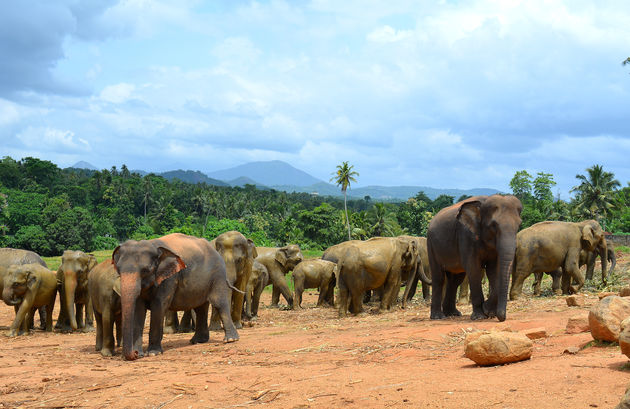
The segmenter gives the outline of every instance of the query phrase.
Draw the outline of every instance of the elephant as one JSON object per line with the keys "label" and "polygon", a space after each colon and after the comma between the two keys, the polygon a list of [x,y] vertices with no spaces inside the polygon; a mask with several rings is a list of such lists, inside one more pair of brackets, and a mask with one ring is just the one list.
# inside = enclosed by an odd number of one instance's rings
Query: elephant
{"label": "elephant", "polygon": [[339,317],[345,317],[349,311],[353,314],[358,314],[362,312],[363,296],[366,291],[383,287],[379,310],[389,310],[396,301],[401,282],[401,272],[413,246],[411,241],[396,237],[379,237],[360,242],[351,242],[341,247],[345,249],[338,261],[338,276],[337,283],[339,290]]}
{"label": "elephant", "polygon": [[[88,288],[94,313],[96,324],[96,341],[95,350],[100,351],[101,355],[106,357],[114,355],[116,345],[121,345],[121,318],[120,277],[116,272],[114,265],[111,259],[107,259],[95,266],[88,274]],[[114,342],[114,323],[116,327],[116,344]]]}
{"label": "elephant", "polygon": [[278,307],[280,292],[287,302],[290,309],[293,307],[293,297],[288,287],[284,276],[294,269],[303,259],[302,254],[298,245],[292,244],[278,248],[261,247],[257,248],[258,257],[255,259],[266,267],[268,272],[270,281],[273,286],[271,305],[273,307]]}
{"label": "elephant", "polygon": [[[456,307],[456,291],[466,275],[469,279],[471,302],[473,309],[470,319],[475,320],[496,316],[500,322],[506,319],[507,296],[510,274],[516,248],[516,236],[521,223],[522,204],[516,196],[495,194],[490,196],[477,196],[466,199],[439,211],[430,222],[427,234],[427,247],[432,279],[431,319],[442,319],[448,316],[461,316]],[[485,303],[482,287],[482,271],[485,266],[490,292]],[[446,281],[446,291],[443,297],[444,282]]]}
{"label": "elephant", "polygon": [[263,264],[256,260],[255,259],[252,268],[252,274],[251,274],[246,288],[245,299],[245,314],[250,320],[257,317],[260,299],[260,297],[264,289],[269,283],[269,274],[267,268]]}
{"label": "elephant", "polygon": [[112,259],[121,283],[121,295],[123,350],[123,357],[127,360],[134,360],[144,355],[142,347],[142,335],[147,308],[151,311],[149,335],[148,355],[151,356],[163,353],[162,345],[164,316],[167,309],[174,311],[184,311],[194,309],[197,317],[195,333],[191,339],[191,343],[204,343],[209,340],[208,319],[209,304],[218,310],[224,329],[224,342],[234,342],[240,338],[232,321],[230,311],[231,292],[233,288],[228,281],[224,260],[206,239],[194,237],[179,233],[174,233],[156,239],[139,241],[129,240],[118,246],[112,254]]}
{"label": "elephant", "polygon": [[585,276],[586,280],[592,280],[596,259],[599,254],[601,260],[605,259],[603,255],[606,254],[606,261],[611,264],[610,265],[605,275],[604,269],[602,267],[602,283],[606,283],[607,276],[612,274],[616,265],[616,256],[614,248],[614,245],[606,240],[606,252],[604,253],[602,245],[598,247],[598,251],[584,252],[584,254],[580,253],[580,266],[586,264],[587,268]]}
{"label": "elephant", "polygon": [[35,308],[42,307],[46,307],[46,316],[45,331],[52,331],[52,314],[55,302],[57,290],[57,282],[55,274],[47,268],[37,263],[32,264],[12,265],[7,269],[3,279],[3,286],[2,297],[5,303],[16,307],[16,316],[7,333],[8,336],[16,336],[21,329],[28,334],[29,323],[32,319],[32,315]]}
{"label": "elephant", "polygon": [[302,295],[305,288],[319,288],[319,295],[317,303],[318,308],[326,303],[334,307],[334,291],[337,272],[337,265],[329,261],[318,259],[313,259],[309,260],[305,260],[298,264],[293,271],[292,276],[294,283],[294,298],[293,309],[301,309]]}
{"label": "elephant", "polygon": [[[251,275],[252,267],[254,260],[258,255],[254,242],[237,231],[229,231],[218,236],[211,243],[223,258],[226,265],[227,275],[229,282],[239,290],[232,293],[231,314],[233,323],[238,330],[242,328],[241,318],[243,313],[244,298],[247,285]],[[211,317],[210,330],[221,330],[220,320],[217,313],[213,308]]]}
{"label": "elephant", "polygon": [[[517,246],[512,275],[512,286],[510,290],[510,299],[518,299],[522,293],[523,282],[531,273],[554,272],[557,278],[559,268],[562,272],[562,282],[563,292],[576,293],[580,290],[584,283],[584,278],[579,270],[580,254],[581,250],[588,252],[603,247],[602,254],[606,254],[607,250],[603,231],[600,225],[594,220],[588,220],[579,223],[555,221],[540,222],[522,230],[517,236]],[[606,277],[607,260],[602,259],[602,276]],[[571,284],[572,279],[576,280],[576,285]]]}
{"label": "elephant", "polygon": [[[68,332],[79,329],[86,331],[93,329],[93,318],[91,301],[88,290],[88,273],[97,263],[96,257],[77,250],[65,250],[62,256],[62,262],[57,272],[57,280],[59,285],[60,303],[60,311],[55,328],[59,329],[64,332]],[[85,311],[85,320],[82,312]]]}
{"label": "elephant", "polygon": [[405,282],[405,289],[402,301],[402,307],[405,308],[407,302],[411,300],[415,294],[417,287],[418,281],[422,282],[423,299],[427,301],[430,296],[431,276],[426,243],[426,238],[422,237],[406,236],[400,236],[401,238],[410,240],[414,243],[416,247],[414,251],[416,253],[415,257],[416,261],[412,268],[403,269],[401,277],[402,281]]}
{"label": "elephant", "polygon": [[[47,265],[43,259],[35,252],[28,250],[8,248],[0,248],[0,271],[3,267],[5,272],[11,265],[33,264],[38,264],[47,268]],[[40,329],[45,329],[46,321],[46,311],[45,307],[39,308],[40,325]],[[2,291],[2,280],[0,280],[0,294]]]}

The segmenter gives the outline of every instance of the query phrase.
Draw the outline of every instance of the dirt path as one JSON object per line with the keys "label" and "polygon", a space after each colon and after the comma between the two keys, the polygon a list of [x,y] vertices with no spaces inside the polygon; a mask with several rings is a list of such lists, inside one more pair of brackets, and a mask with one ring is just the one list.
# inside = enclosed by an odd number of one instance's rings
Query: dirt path
{"label": "dirt path", "polygon": [[[564,331],[568,317],[585,314],[598,297],[590,295],[584,308],[568,307],[563,297],[530,298],[509,304],[508,320],[501,324],[494,320],[472,322],[466,318],[437,321],[428,321],[429,307],[420,303],[402,311],[340,319],[334,310],[313,308],[317,295],[306,292],[303,305],[310,307],[300,311],[284,311],[262,308],[260,318],[253,327],[240,330],[241,340],[233,344],[222,344],[220,333],[211,333],[211,342],[203,345],[189,345],[190,334],[165,335],[163,355],[125,363],[120,357],[104,358],[94,351],[94,333],[58,334],[37,331],[31,335],[10,339],[0,335],[0,407],[98,407],[179,408],[275,407],[290,408],[420,408],[612,408],[617,404],[630,381],[627,359],[616,346],[592,346],[590,333],[567,335]],[[506,325],[515,330],[544,327],[551,337],[536,341],[532,360],[496,367],[478,367],[463,356],[463,341],[466,332]],[[12,308],[0,305],[0,331],[6,330],[13,317]],[[562,354],[569,345],[583,348],[577,355]],[[470,307],[461,307],[464,317],[470,314]]]}

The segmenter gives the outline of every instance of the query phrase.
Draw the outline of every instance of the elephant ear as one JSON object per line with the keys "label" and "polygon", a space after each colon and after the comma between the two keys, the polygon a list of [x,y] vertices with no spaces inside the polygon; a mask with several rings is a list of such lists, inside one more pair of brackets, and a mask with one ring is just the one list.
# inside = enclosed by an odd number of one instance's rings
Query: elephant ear
{"label": "elephant ear", "polygon": [[286,267],[288,258],[286,252],[288,251],[284,248],[282,248],[277,251],[274,259],[284,267]]}
{"label": "elephant ear", "polygon": [[460,223],[462,225],[473,234],[477,237],[480,233],[481,229],[481,202],[476,200],[472,201],[463,203],[460,207],[457,215],[457,219]]}
{"label": "elephant ear", "polygon": [[120,281],[120,277],[118,277],[114,280],[113,285],[113,287],[112,288],[114,292],[115,293],[119,296],[121,296],[121,292],[120,285],[121,287]]}
{"label": "elephant ear", "polygon": [[254,259],[258,257],[258,255],[255,244],[254,244],[253,240],[249,239],[247,239],[248,247],[248,256]]}
{"label": "elephant ear", "polygon": [[87,268],[87,272],[91,271],[98,263],[96,257],[92,254],[87,254],[86,256],[88,257]]}
{"label": "elephant ear", "polygon": [[29,271],[27,274],[26,278],[26,282],[27,286],[30,290],[35,291],[37,286],[40,279],[39,280],[38,274],[33,271]]}
{"label": "elephant ear", "polygon": [[171,277],[180,271],[186,268],[186,265],[180,257],[168,248],[161,246],[158,248],[159,256],[157,269],[155,274],[156,286],[158,286],[165,280]]}
{"label": "elephant ear", "polygon": [[595,237],[593,228],[589,225],[583,226],[581,239],[583,243],[583,248],[585,243],[586,245],[586,249],[590,250],[594,249],[594,248],[596,244],[596,237]]}
{"label": "elephant ear", "polygon": [[112,254],[112,262],[114,266],[114,268],[117,274],[121,274],[120,273],[118,269],[117,264],[120,254],[119,255],[120,245],[116,247]]}

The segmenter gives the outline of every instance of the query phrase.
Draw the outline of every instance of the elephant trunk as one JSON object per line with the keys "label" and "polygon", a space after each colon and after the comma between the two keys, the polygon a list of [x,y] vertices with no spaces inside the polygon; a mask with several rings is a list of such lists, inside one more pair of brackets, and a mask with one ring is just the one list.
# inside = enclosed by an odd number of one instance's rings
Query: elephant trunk
{"label": "elephant trunk", "polygon": [[76,272],[70,271],[64,271],[64,282],[65,300],[64,300],[70,322],[71,328],[76,331],[78,328],[76,317],[75,306],[75,293],[77,286],[77,276]]}
{"label": "elephant trunk", "polygon": [[432,285],[432,280],[428,277],[425,274],[423,265],[421,263],[417,263],[417,274],[423,284]]}
{"label": "elephant trunk", "polygon": [[21,297],[17,297],[13,291],[12,290],[10,285],[8,286],[5,285],[2,292],[2,298],[6,305],[13,306],[20,304],[22,302],[22,298]]}
{"label": "elephant trunk", "polygon": [[499,321],[505,321],[507,305],[509,281],[512,272],[516,246],[516,234],[514,233],[500,240],[497,249],[498,259],[497,270],[497,304],[496,313]]}
{"label": "elephant trunk", "polygon": [[134,333],[136,304],[140,293],[140,288],[141,280],[140,275],[137,271],[136,273],[121,273],[121,299],[122,321],[123,345],[123,355],[126,360],[137,360],[139,356],[138,350],[134,350]]}

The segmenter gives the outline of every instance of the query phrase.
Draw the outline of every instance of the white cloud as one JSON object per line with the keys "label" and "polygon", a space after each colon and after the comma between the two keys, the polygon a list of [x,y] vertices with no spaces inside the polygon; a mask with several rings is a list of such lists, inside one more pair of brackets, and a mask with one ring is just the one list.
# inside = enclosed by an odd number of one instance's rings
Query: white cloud
{"label": "white cloud", "polygon": [[411,37],[413,33],[411,30],[397,30],[388,25],[385,25],[371,32],[367,35],[367,39],[379,43],[391,43],[401,41],[407,39]]}
{"label": "white cloud", "polygon": [[33,127],[29,126],[17,135],[17,139],[21,141],[26,148],[41,150],[45,148],[55,152],[61,152],[68,149],[74,151],[89,151],[91,147],[89,142],[83,138],[76,137],[74,132],[69,130],[64,130],[47,127]]}
{"label": "white cloud", "polygon": [[105,101],[110,103],[119,104],[124,102],[130,99],[133,93],[136,88],[135,85],[126,83],[121,83],[119,84],[106,86],[100,93],[100,98]]}

